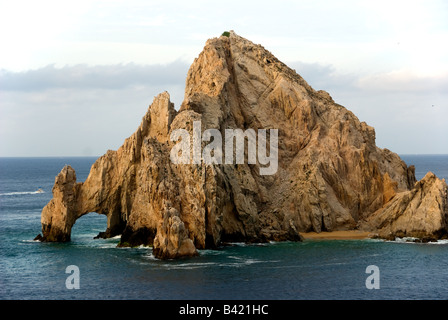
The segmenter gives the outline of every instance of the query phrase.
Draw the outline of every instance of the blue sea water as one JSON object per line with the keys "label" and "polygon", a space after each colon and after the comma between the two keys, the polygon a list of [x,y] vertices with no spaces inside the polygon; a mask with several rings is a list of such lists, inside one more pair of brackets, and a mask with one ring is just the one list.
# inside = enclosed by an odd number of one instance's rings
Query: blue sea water
{"label": "blue sea water", "polygon": [[[379,240],[309,240],[299,243],[290,242],[247,245],[240,243],[214,250],[201,250],[199,257],[175,261],[162,261],[154,258],[150,248],[116,248],[119,238],[93,240],[94,236],[106,229],[106,217],[91,213],[79,219],[72,230],[72,241],[68,243],[40,243],[32,239],[41,231],[40,218],[41,210],[52,197],[51,191],[55,177],[66,163],[72,165],[76,169],[78,181],[85,180],[92,165],[96,158],[0,158],[0,299],[35,299],[39,300],[82,299],[178,299],[201,300],[211,299],[264,300],[277,300],[322,299],[331,300],[358,299],[448,299],[448,244],[445,240],[435,244],[422,244],[403,242],[390,242]],[[415,164],[417,179],[421,179],[429,170],[448,180],[448,155],[402,155],[408,165]],[[70,264],[79,267],[79,289],[67,289],[65,280],[72,275],[65,270]],[[379,268],[379,289],[368,289],[365,282],[370,275],[365,269],[371,264]],[[40,187],[45,193],[34,192]]]}

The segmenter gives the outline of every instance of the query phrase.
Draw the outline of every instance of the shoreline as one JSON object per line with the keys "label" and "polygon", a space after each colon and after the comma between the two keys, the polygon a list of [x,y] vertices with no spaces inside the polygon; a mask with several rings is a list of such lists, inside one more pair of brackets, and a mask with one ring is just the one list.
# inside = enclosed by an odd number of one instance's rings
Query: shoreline
{"label": "shoreline", "polygon": [[369,239],[373,238],[376,234],[371,232],[366,231],[352,230],[348,230],[344,231],[340,231],[322,232],[318,233],[316,232],[312,232],[300,233],[301,236],[306,240],[350,240]]}

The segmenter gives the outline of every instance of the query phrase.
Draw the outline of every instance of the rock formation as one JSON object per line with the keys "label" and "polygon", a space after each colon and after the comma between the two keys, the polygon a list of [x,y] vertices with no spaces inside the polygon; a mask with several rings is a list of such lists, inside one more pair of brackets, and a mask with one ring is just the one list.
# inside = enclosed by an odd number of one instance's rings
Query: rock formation
{"label": "rock formation", "polygon": [[412,237],[429,240],[435,240],[447,237],[448,224],[448,211],[447,186],[445,182],[437,178],[433,173],[429,172],[422,180],[418,181],[412,189],[395,195],[391,200],[386,203],[384,207],[370,215],[363,224],[363,228],[367,230],[370,229],[378,232],[379,237],[392,240],[396,237]]}
{"label": "rock formation", "polygon": [[[327,92],[314,90],[294,71],[281,62],[264,48],[230,32],[230,35],[208,40],[203,50],[191,66],[187,76],[184,101],[177,112],[166,91],[156,96],[136,132],[116,151],[109,151],[95,162],[86,181],[78,183],[73,169],[67,165],[56,178],[52,199],[42,211],[42,241],[69,241],[72,224],[82,215],[92,212],[108,215],[107,230],[100,236],[109,237],[121,234],[121,245],[152,245],[154,255],[160,258],[176,258],[197,255],[197,249],[214,248],[225,242],[238,241],[255,242],[292,240],[301,241],[300,232],[360,229],[378,231],[381,236],[408,235],[443,237],[447,234],[447,184],[431,174],[419,182],[415,181],[413,166],[409,167],[394,152],[376,147],[374,129],[356,118],[354,114],[334,101]],[[222,132],[226,129],[278,129],[278,169],[274,175],[260,175],[260,169],[265,166],[258,162],[254,164],[174,164],[170,159],[170,152],[176,143],[169,138],[175,129],[184,129],[192,135],[194,121],[201,121],[201,130],[217,129]]]}

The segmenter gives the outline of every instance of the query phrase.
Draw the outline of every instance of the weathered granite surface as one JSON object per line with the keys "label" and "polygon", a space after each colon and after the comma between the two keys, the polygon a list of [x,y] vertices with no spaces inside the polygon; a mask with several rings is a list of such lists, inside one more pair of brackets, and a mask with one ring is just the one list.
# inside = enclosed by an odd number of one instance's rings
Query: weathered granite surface
{"label": "weathered granite surface", "polygon": [[[447,235],[447,183],[430,173],[422,181],[416,182],[413,166],[408,167],[396,153],[376,147],[374,129],[358,119],[353,113],[335,102],[327,92],[314,90],[294,71],[281,62],[264,48],[230,32],[230,36],[210,39],[191,66],[187,76],[184,101],[177,112],[166,91],[156,96],[135,133],[127,139],[117,151],[109,151],[95,162],[85,182],[77,182],[75,171],[69,166],[62,169],[55,181],[52,200],[42,209],[42,241],[70,241],[71,227],[79,217],[90,212],[105,214],[108,218],[107,230],[98,236],[107,237],[121,235],[120,245],[152,245],[155,256],[164,259],[195,256],[198,249],[213,248],[224,242],[237,241],[255,242],[292,240],[301,241],[300,232],[360,229],[373,231],[386,238],[397,236],[422,236],[438,239]],[[175,129],[185,129],[192,134],[194,121],[201,121],[202,133],[207,129],[278,129],[278,169],[274,175],[260,175],[261,164],[174,164],[170,159],[170,151],[176,143],[169,138]]]}

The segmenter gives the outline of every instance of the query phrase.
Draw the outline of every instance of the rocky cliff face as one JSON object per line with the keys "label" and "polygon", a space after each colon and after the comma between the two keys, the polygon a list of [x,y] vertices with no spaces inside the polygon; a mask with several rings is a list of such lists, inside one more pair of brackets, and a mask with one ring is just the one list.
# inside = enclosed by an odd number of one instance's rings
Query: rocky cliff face
{"label": "rocky cliff face", "polygon": [[[263,48],[231,32],[229,37],[223,36],[209,40],[190,68],[186,81],[185,98],[177,113],[166,92],[156,96],[136,132],[116,151],[109,151],[95,162],[85,183],[78,183],[73,169],[66,166],[56,178],[52,199],[42,211],[43,241],[69,241],[72,224],[82,215],[92,212],[108,215],[108,229],[99,236],[108,237],[121,234],[121,245],[153,245],[155,257],[172,258],[196,255],[197,249],[212,248],[229,241],[261,242],[266,241],[301,240],[300,232],[360,229],[378,231],[382,235],[427,235],[442,237],[447,234],[447,184],[432,174],[416,183],[413,166],[409,167],[393,152],[375,147],[375,129],[358,120],[352,112],[334,102],[327,92],[314,90],[296,73]],[[177,142],[169,139],[175,130],[184,129],[193,137],[195,125],[200,120],[202,134],[206,129],[217,129],[224,134],[226,129],[278,129],[278,166],[274,175],[260,175],[263,162],[248,163],[249,154],[246,148],[246,162],[239,164],[210,164],[204,163],[174,164],[169,154]],[[208,144],[205,140],[200,143],[202,148]],[[267,149],[274,150],[268,143]]]}
{"label": "rocky cliff face", "polygon": [[444,180],[438,179],[433,173],[429,172],[422,180],[417,182],[411,190],[402,192],[397,194],[381,208],[368,217],[362,223],[362,227],[366,230],[375,230],[381,238],[389,239],[393,240],[396,237],[414,237],[427,240],[435,240],[447,237],[448,223],[448,209],[447,186]]}

